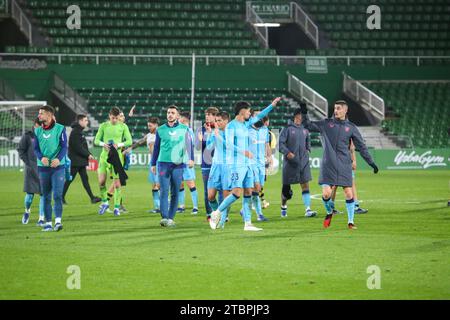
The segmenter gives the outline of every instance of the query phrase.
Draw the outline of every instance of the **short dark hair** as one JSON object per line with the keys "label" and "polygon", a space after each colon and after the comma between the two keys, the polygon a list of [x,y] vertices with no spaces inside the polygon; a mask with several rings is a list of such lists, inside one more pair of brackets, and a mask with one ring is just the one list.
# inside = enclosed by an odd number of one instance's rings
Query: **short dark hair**
{"label": "short dark hair", "polygon": [[230,118],[229,114],[227,112],[223,111],[219,113],[216,115],[220,117],[224,120],[229,120]]}
{"label": "short dark hair", "polygon": [[269,118],[270,117],[266,116],[262,118],[262,121],[263,123],[269,120]]}
{"label": "short dark hair", "polygon": [[217,107],[211,106],[213,107],[209,107],[205,110],[205,114],[211,114],[215,116],[219,114],[219,109]]}
{"label": "short dark hair", "polygon": [[251,107],[251,106],[248,102],[242,101],[240,101],[236,103],[234,108],[235,114],[236,115],[238,115],[242,109],[250,109]]}
{"label": "short dark hair", "polygon": [[76,117],[76,121],[79,122],[79,121],[85,119],[83,118],[87,118],[87,115],[85,114],[78,114]]}
{"label": "short dark hair", "polygon": [[167,110],[171,109],[175,109],[175,110],[179,111],[178,107],[175,105],[169,105],[167,108]]}
{"label": "short dark hair", "polygon": [[159,125],[160,122],[158,117],[149,117],[148,119],[148,123],[151,123]]}
{"label": "short dark hair", "polygon": [[55,108],[49,105],[45,105],[45,106],[40,107],[40,110],[43,110],[50,113],[54,115],[56,111],[55,112]]}
{"label": "short dark hair", "polygon": [[117,107],[112,107],[109,112],[109,114],[115,116],[119,116],[121,112],[121,110]]}
{"label": "short dark hair", "polygon": [[[303,118],[302,109],[300,108],[296,108],[294,111],[293,115],[294,119],[297,115],[301,115]],[[306,109],[306,104],[305,107]]]}
{"label": "short dark hair", "polygon": [[348,107],[348,105],[346,101],[344,100],[338,100],[333,104],[338,105],[344,105]]}
{"label": "short dark hair", "polygon": [[181,113],[180,111],[180,116],[185,118],[190,119],[190,112],[188,111],[182,111]]}

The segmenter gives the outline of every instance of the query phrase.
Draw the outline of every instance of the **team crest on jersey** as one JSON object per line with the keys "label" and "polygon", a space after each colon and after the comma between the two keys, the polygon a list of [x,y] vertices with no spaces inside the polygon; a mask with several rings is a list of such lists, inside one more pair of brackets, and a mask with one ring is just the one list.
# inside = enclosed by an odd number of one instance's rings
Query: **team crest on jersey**
{"label": "team crest on jersey", "polygon": [[305,129],[304,128],[303,132],[306,136],[307,134],[307,130]]}
{"label": "team crest on jersey", "polygon": [[345,127],[345,131],[348,132],[350,131],[350,128],[349,127]]}
{"label": "team crest on jersey", "polygon": [[47,139],[51,137],[51,134],[45,135],[47,134],[43,134],[43,136],[46,140]]}
{"label": "team crest on jersey", "polygon": [[331,122],[329,126],[331,127],[329,128],[334,128],[335,125],[332,123]]}

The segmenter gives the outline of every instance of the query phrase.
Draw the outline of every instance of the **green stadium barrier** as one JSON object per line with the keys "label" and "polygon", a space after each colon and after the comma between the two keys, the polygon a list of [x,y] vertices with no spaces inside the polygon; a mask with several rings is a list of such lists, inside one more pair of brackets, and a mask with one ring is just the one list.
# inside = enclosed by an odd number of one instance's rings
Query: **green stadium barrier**
{"label": "green stadium barrier", "polygon": [[[416,149],[386,150],[380,150],[370,149],[369,151],[380,170],[450,170],[450,149],[424,149],[418,148]],[[18,168],[22,166],[17,150],[12,150],[0,149],[0,169],[7,168]],[[150,160],[148,153],[144,146],[133,151],[131,158],[131,169],[139,169],[148,168],[148,164]],[[310,163],[312,169],[320,169],[323,149],[319,148],[313,148],[310,157]],[[365,162],[357,152],[357,166],[358,170],[366,170],[371,169]],[[102,149],[94,146],[91,151],[96,158],[98,158]],[[281,161],[281,157],[276,153],[276,157]],[[274,163],[282,163],[277,161]]]}
{"label": "green stadium barrier", "polygon": [[[370,149],[369,151],[380,170],[440,170],[450,170],[450,149],[427,149],[417,148],[415,149],[387,150],[380,150]],[[320,159],[322,158],[323,150],[319,148],[312,150],[310,159],[312,168],[320,168]],[[358,152],[357,155],[357,170],[362,169],[364,170],[371,169],[362,158]]]}

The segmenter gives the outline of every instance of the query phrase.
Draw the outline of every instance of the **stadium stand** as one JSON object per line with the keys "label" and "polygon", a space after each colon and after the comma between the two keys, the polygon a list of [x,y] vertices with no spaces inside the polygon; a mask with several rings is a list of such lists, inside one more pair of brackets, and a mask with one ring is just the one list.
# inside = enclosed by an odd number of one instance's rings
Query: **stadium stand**
{"label": "stadium stand", "polygon": [[8,47],[6,52],[59,53],[86,54],[126,54],[149,55],[189,55],[194,52],[201,55],[275,55],[274,50],[262,49],[250,30],[245,25],[245,1],[196,1],[192,2],[164,1],[139,2],[133,1],[84,1],[81,7],[83,11],[82,28],[78,30],[69,30],[66,26],[67,13],[66,9],[73,2],[52,0],[44,1],[29,0],[28,6],[35,18],[39,20],[43,31],[50,36],[52,47]]}
{"label": "stadium stand", "polygon": [[[129,120],[129,124],[134,136],[140,136],[145,132],[146,128],[147,115],[157,116],[163,119],[165,118],[166,107],[171,104],[177,105],[181,110],[190,111],[190,89],[162,88],[131,88],[127,89],[115,88],[78,88],[77,91],[87,100],[89,107],[89,111],[100,123],[106,118],[111,107],[115,106],[119,106],[124,112],[127,115],[133,105],[137,105],[136,116]],[[235,102],[242,100],[248,101],[253,106],[259,110],[270,104],[274,97],[283,95],[288,96],[287,92],[274,88],[245,88],[241,89],[231,88],[197,88],[195,99],[196,120],[202,120],[203,116],[203,111],[205,107],[216,106],[229,113],[232,118],[234,114],[233,107]],[[275,128],[279,128],[285,125],[291,116],[287,103],[284,101],[280,103],[280,107],[274,110],[270,115],[271,127]]]}
{"label": "stadium stand", "polygon": [[306,9],[313,20],[318,24],[320,29],[328,36],[330,43],[330,49],[308,50],[299,50],[298,55],[330,55],[343,56],[347,55],[380,56],[442,56],[450,54],[450,44],[449,19],[450,7],[447,0],[421,0],[417,1],[407,0],[396,1],[382,0],[375,2],[381,9],[381,30],[368,30],[366,24],[368,15],[364,14],[368,6],[374,4],[370,1],[366,0],[305,0],[300,3]]}
{"label": "stadium stand", "polygon": [[[50,40],[49,47],[6,46],[6,53],[36,53],[136,55],[189,55],[193,53],[212,56],[223,55],[267,55],[276,57],[275,50],[262,48],[255,36],[245,22],[245,0],[151,1],[111,1],[87,0],[82,3],[82,29],[70,30],[66,27],[67,7],[73,3],[67,0],[25,0],[20,2],[40,25],[41,30]],[[302,0],[300,4],[319,27],[328,47],[315,50],[303,49],[297,51],[298,55],[343,56],[450,56],[450,5],[447,0],[403,0],[395,1],[381,0],[377,2],[382,11],[382,29],[370,31],[366,27],[368,0]],[[395,117],[387,117],[382,128],[391,134],[410,136],[416,146],[449,146],[446,130],[450,127],[449,84],[431,83],[369,82],[368,86],[383,98]],[[176,83],[153,83],[145,77],[139,76],[152,84],[145,88],[143,83],[119,85],[108,82],[103,89],[99,83],[91,84],[85,77],[82,84],[77,74],[75,86],[80,94],[88,100],[89,112],[99,121],[103,121],[112,106],[117,105],[127,113],[133,104],[143,108],[129,123],[134,135],[139,137],[145,129],[146,115],[150,113],[164,117],[164,108],[173,103],[186,110],[190,104],[190,91],[184,82],[178,89]],[[274,96],[282,95],[291,97],[286,90],[278,88],[262,88],[273,84],[258,84],[249,82],[249,88],[235,88],[229,81],[223,84],[218,81],[215,89],[204,83],[195,89],[195,108],[216,105],[232,113],[232,105],[238,100],[246,100],[255,106],[262,107],[268,104]],[[313,88],[324,93],[330,103],[340,94],[340,81],[334,76],[339,72],[330,65],[330,72],[319,81],[311,76]],[[398,79],[381,69],[364,70],[364,79]],[[280,128],[286,123],[289,112],[274,112],[271,116],[272,128]],[[95,63],[96,57],[62,57],[62,66],[74,63]],[[168,64],[168,58],[141,58],[138,63]],[[102,62],[130,63],[133,59],[121,57],[102,57]],[[352,64],[380,64],[380,58],[352,60]],[[240,59],[233,60],[216,58],[209,63],[224,64],[231,62],[241,63]],[[449,63],[450,59],[434,59],[432,63],[436,65]],[[328,64],[346,64],[346,59],[328,60]],[[47,57],[48,66],[59,62],[57,57]],[[313,135],[313,144],[320,144],[318,137]],[[201,120],[203,113],[197,112],[195,120]],[[189,57],[175,61],[190,63]],[[118,79],[124,74],[116,74],[112,77]],[[264,59],[254,59],[260,63],[265,63]],[[417,60],[405,58],[408,63]],[[426,107],[427,116],[421,113]],[[253,84],[260,88],[250,88]],[[253,61],[247,57],[246,62]]]}
{"label": "stadium stand", "polygon": [[385,120],[382,126],[384,130],[396,135],[405,135],[410,137],[416,147],[430,147],[441,148],[450,146],[450,142],[447,133],[448,128],[450,128],[450,82],[388,82],[375,82],[365,83],[369,88],[384,98],[387,106],[394,114],[394,116]]}

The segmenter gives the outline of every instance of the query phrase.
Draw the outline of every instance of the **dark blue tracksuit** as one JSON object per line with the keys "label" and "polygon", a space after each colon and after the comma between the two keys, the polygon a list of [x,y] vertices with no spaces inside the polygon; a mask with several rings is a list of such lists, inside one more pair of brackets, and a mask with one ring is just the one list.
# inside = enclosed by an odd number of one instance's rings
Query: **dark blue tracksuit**
{"label": "dark blue tracksuit", "polygon": [[[282,185],[301,184],[307,183],[312,180],[311,175],[311,171],[309,163],[310,144],[309,131],[301,125],[297,125],[292,122],[289,122],[288,126],[281,131],[279,139],[279,150],[283,155],[283,164]],[[296,156],[293,159],[289,160],[286,155],[290,152]]]}
{"label": "dark blue tracksuit", "polygon": [[303,125],[309,130],[313,132],[320,132],[322,137],[322,142],[324,150],[322,162],[320,171],[319,184],[323,184],[333,186],[352,187],[352,162],[350,150],[350,141],[352,140],[356,148],[360,153],[364,160],[370,165],[374,165],[374,162],[357,127],[353,123],[348,120],[338,120],[334,118],[325,119],[317,121],[310,121],[307,115],[303,114]]}

